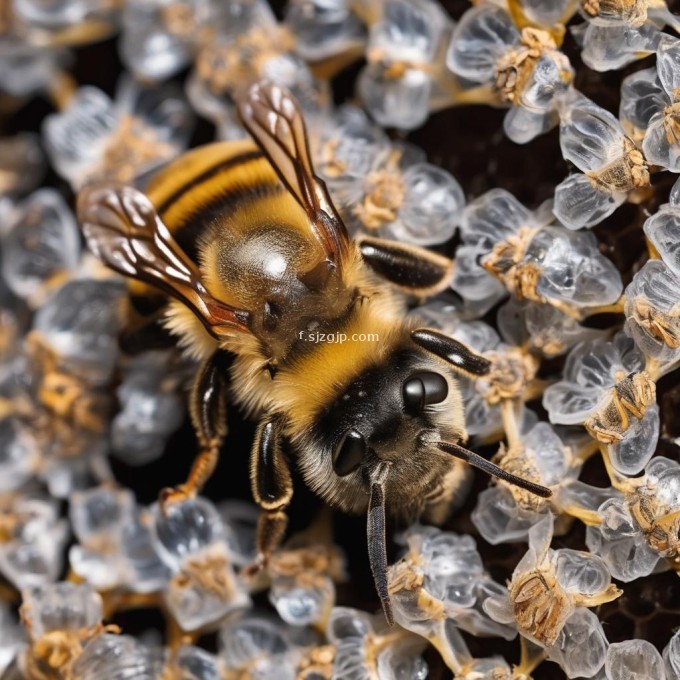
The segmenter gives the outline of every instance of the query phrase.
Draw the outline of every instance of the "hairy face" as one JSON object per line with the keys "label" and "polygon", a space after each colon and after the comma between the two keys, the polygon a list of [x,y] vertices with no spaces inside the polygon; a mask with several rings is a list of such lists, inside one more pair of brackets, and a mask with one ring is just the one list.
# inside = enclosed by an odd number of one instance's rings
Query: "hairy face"
{"label": "hairy face", "polygon": [[366,509],[371,481],[378,466],[386,470],[385,491],[388,503],[399,514],[416,515],[451,467],[451,460],[434,446],[439,441],[459,441],[464,435],[462,405],[456,379],[447,366],[415,349],[401,349],[379,365],[370,368],[339,392],[337,399],[322,412],[301,453],[301,468],[310,486],[330,503],[349,511],[362,512]]}

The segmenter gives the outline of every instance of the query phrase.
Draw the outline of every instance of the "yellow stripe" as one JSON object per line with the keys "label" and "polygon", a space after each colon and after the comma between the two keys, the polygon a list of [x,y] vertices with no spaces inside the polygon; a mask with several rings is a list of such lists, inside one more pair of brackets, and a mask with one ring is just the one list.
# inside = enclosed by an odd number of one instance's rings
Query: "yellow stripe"
{"label": "yellow stripe", "polygon": [[152,179],[147,189],[147,194],[156,205],[160,206],[173,194],[182,188],[193,179],[204,173],[211,167],[229,160],[235,156],[252,151],[256,151],[256,147],[252,141],[245,140],[238,142],[219,142],[198,147],[183,154],[159,171]]}
{"label": "yellow stripe", "polygon": [[239,142],[223,142],[205,146],[188,152],[166,167],[153,179],[147,190],[147,194],[171,232],[177,231],[202,209],[223,197],[227,202],[229,193],[247,193],[250,189],[255,193],[262,187],[280,187],[278,178],[268,161],[263,157],[251,141]]}

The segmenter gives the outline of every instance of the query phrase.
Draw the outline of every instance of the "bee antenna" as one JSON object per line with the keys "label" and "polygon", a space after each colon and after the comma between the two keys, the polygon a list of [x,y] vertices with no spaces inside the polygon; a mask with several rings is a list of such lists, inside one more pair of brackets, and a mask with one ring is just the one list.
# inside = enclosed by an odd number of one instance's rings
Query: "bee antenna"
{"label": "bee antenna", "polygon": [[385,496],[384,487],[387,468],[381,465],[371,479],[371,487],[367,523],[367,530],[369,561],[376,589],[381,601],[382,607],[388,624],[392,626],[394,622],[393,613],[388,588],[386,542],[385,525]]}
{"label": "bee antenna", "polygon": [[492,476],[524,489],[536,495],[544,498],[548,498],[552,496],[552,491],[548,488],[534,483],[512,474],[504,470],[481,456],[453,443],[444,442],[440,442],[436,445],[440,450],[466,462],[472,466],[479,469]]}

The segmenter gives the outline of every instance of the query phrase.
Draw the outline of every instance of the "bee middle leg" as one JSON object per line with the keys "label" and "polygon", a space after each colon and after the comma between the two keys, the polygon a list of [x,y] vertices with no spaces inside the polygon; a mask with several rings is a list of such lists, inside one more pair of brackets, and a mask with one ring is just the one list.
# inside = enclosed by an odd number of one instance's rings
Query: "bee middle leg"
{"label": "bee middle leg", "polygon": [[408,293],[419,296],[428,296],[440,292],[449,286],[453,272],[453,260],[424,248],[385,239],[370,237],[358,237],[357,242],[364,262],[378,275]]}
{"label": "bee middle leg", "polygon": [[287,528],[288,520],[286,511],[293,494],[292,480],[288,462],[283,450],[283,430],[280,418],[274,416],[265,419],[259,424],[251,454],[251,465],[250,474],[253,497],[263,511],[259,519],[257,529],[257,553],[256,563],[250,568],[251,572],[265,566],[270,556],[280,544]]}
{"label": "bee middle leg", "polygon": [[221,446],[227,433],[226,409],[228,376],[225,363],[226,353],[218,350],[202,363],[195,378],[191,391],[189,403],[190,416],[196,432],[200,448],[200,452],[194,461],[186,482],[176,487],[164,489],[159,496],[162,507],[194,497],[198,494],[213,473],[219,458]]}

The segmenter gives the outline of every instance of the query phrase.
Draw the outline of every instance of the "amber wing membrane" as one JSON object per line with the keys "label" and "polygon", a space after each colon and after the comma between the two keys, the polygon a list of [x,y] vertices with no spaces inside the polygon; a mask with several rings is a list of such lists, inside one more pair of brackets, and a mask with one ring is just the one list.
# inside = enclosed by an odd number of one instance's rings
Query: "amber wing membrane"
{"label": "amber wing membrane", "polygon": [[244,125],[265,154],[287,188],[308,214],[318,237],[328,253],[330,260],[339,266],[348,249],[349,235],[332,202],[325,184],[314,172],[303,115],[298,103],[288,90],[267,82],[254,84],[238,101],[239,113]]}
{"label": "amber wing membrane", "polygon": [[197,268],[179,247],[147,197],[132,187],[119,185],[104,184],[87,187],[78,196],[77,212],[89,247],[95,255],[113,269],[124,275],[153,285],[187,305],[215,338],[230,336],[237,332],[248,332],[249,312],[231,307],[214,298],[202,283]]}

